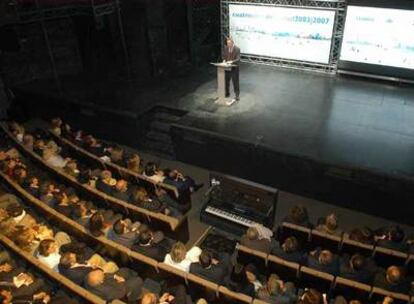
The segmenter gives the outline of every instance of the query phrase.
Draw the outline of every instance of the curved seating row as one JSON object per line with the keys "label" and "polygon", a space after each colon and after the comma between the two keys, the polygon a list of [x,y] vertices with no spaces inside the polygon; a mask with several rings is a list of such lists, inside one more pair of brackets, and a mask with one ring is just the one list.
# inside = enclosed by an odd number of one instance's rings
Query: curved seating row
{"label": "curved seating row", "polygon": [[145,271],[163,277],[170,277],[181,280],[185,285],[203,290],[208,290],[215,293],[217,297],[222,298],[224,304],[226,299],[230,299],[230,303],[259,303],[249,296],[231,291],[227,287],[219,285],[192,274],[181,271],[164,263],[155,260],[137,252],[133,251],[126,247],[118,244],[104,237],[95,237],[91,235],[87,229],[71,219],[66,217],[33,196],[26,191],[19,185],[2,172],[0,172],[0,179],[16,192],[17,195],[46,215],[49,220],[59,223],[61,226],[65,226],[65,230],[70,230],[72,234],[76,235],[87,242],[92,242],[101,244],[108,251],[114,253],[118,256],[126,257],[132,263],[141,265],[140,271]]}
{"label": "curved seating row", "polygon": [[0,128],[14,144],[18,150],[35,161],[48,171],[54,174],[67,182],[72,186],[97,199],[112,207],[116,207],[121,212],[133,218],[138,219],[143,222],[150,223],[152,227],[156,226],[165,231],[166,235],[176,235],[180,241],[186,242],[189,238],[188,225],[188,220],[187,215],[177,218],[171,217],[164,214],[153,212],[143,208],[138,207],[110,196],[91,187],[80,183],[73,177],[60,170],[47,165],[40,156],[27,149],[20,143],[16,139],[9,131],[7,127],[4,123],[0,123]]}
{"label": "curved seating row", "polygon": [[358,253],[373,257],[379,266],[387,267],[392,265],[405,266],[412,273],[410,265],[414,260],[414,255],[404,252],[382,247],[376,244],[371,245],[355,241],[350,239],[347,234],[337,235],[333,235],[290,223],[284,222],[279,226],[278,233],[278,237],[281,242],[288,236],[295,236],[305,248],[303,248],[306,252],[318,246],[324,248],[329,249],[334,252],[342,252],[351,254]]}
{"label": "curved seating row", "polygon": [[408,295],[389,291],[376,287],[329,274],[292,262],[287,261],[274,255],[262,252],[237,244],[236,248],[238,257],[242,261],[247,261],[250,263],[254,262],[255,265],[273,271],[279,275],[284,279],[295,282],[302,282],[304,287],[313,287],[322,291],[334,293],[340,295],[349,295],[365,302],[376,302],[386,296],[392,297],[398,303],[413,303],[414,298]]}

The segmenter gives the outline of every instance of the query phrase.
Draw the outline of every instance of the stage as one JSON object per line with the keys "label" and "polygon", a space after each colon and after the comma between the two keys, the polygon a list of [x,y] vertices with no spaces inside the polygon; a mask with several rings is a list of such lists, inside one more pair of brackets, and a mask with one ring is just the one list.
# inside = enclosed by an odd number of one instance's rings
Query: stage
{"label": "stage", "polygon": [[[242,64],[240,72],[241,101],[229,107],[216,105],[216,72],[212,66],[197,69],[190,74],[164,79],[155,84],[147,85],[136,85],[132,82],[94,83],[72,79],[63,80],[63,98],[47,86],[47,82],[37,82],[16,88],[26,109],[37,107],[32,115],[46,112],[57,115],[69,115],[71,110],[77,112],[72,114],[84,128],[103,131],[102,124],[108,124],[112,112],[119,118],[115,124],[119,126],[104,132],[110,138],[122,139],[133,136],[130,128],[136,127],[138,134],[142,125],[131,123],[124,129],[121,124],[141,119],[154,106],[159,105],[182,110],[184,114],[171,128],[176,157],[180,160],[206,168],[240,176],[296,193],[358,209],[359,202],[374,200],[379,203],[393,201],[410,202],[412,198],[412,184],[414,173],[414,87],[392,83],[298,71],[260,65]],[[83,107],[86,104],[97,113],[105,107],[105,116],[97,114],[92,118]],[[62,105],[68,103],[73,105],[62,112]],[[366,204],[362,211],[367,211],[374,206]],[[396,218],[401,216],[397,214],[389,217]]]}

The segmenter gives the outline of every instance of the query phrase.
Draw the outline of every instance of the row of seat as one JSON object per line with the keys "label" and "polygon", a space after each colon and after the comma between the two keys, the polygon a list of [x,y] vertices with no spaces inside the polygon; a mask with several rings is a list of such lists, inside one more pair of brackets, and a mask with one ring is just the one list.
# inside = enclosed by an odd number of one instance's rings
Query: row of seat
{"label": "row of seat", "polygon": [[[116,259],[128,260],[132,264],[139,264],[140,272],[149,273],[163,277],[171,277],[192,288],[203,291],[208,290],[215,293],[218,298],[223,298],[223,303],[228,300],[231,303],[253,303],[260,304],[264,302],[242,294],[231,291],[227,287],[219,285],[192,274],[181,271],[164,263],[155,260],[116,243],[104,237],[96,237],[91,235],[87,229],[71,219],[66,217],[33,196],[24,189],[5,174],[0,171],[0,177],[2,181],[15,191],[17,195],[44,214],[52,221],[58,223],[66,231],[70,231],[72,235],[75,235],[89,244],[94,243],[98,243],[109,252]],[[77,293],[82,296],[84,289],[79,286]],[[54,273],[49,269],[45,269],[52,275],[57,275],[61,278],[61,275]]]}
{"label": "row of seat", "polygon": [[154,227],[156,227],[164,231],[167,236],[177,236],[180,241],[186,242],[189,238],[188,223],[188,216],[186,214],[179,218],[175,218],[167,215],[150,211],[125,202],[115,198],[86,185],[80,183],[73,177],[60,170],[47,165],[40,156],[27,149],[20,143],[16,139],[9,131],[7,127],[4,123],[0,123],[0,128],[8,137],[13,143],[16,148],[25,155],[34,161],[35,161],[48,171],[67,182],[73,187],[83,192],[87,195],[91,195],[94,199],[102,202],[107,205],[115,208],[120,212],[134,219],[149,223]]}
{"label": "row of seat", "polygon": [[314,269],[293,262],[287,261],[277,256],[259,251],[237,244],[236,248],[239,262],[243,263],[253,263],[259,268],[265,269],[278,274],[282,279],[294,282],[307,288],[312,287],[322,291],[329,291],[333,294],[340,295],[347,295],[352,298],[359,299],[363,302],[376,302],[383,299],[386,296],[390,296],[398,303],[414,303],[414,298],[404,294],[395,293],[369,285],[346,279],[341,277],[318,271]]}
{"label": "row of seat", "polygon": [[339,236],[330,234],[316,230],[286,222],[284,222],[279,226],[278,233],[278,239],[282,242],[287,236],[295,236],[305,248],[303,248],[306,252],[316,247],[320,247],[331,250],[333,252],[350,253],[348,254],[359,253],[368,256],[373,257],[378,265],[386,268],[387,266],[396,265],[406,267],[408,271],[408,273],[413,274],[414,265],[414,255],[404,252],[382,247],[375,244],[373,245],[352,240],[345,234]]}

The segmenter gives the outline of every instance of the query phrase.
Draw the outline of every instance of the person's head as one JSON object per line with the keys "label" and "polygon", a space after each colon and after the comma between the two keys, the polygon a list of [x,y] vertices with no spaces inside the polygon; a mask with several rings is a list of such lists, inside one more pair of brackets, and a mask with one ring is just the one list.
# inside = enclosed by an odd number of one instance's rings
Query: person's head
{"label": "person's head", "polygon": [[11,236],[12,240],[14,241],[17,246],[25,251],[29,251],[32,243],[35,239],[35,232],[33,229],[26,227],[19,227]]}
{"label": "person's head", "polygon": [[62,124],[62,122],[61,118],[57,117],[55,119],[54,117],[51,121],[52,128],[60,128]]}
{"label": "person's head", "polygon": [[111,150],[110,157],[112,161],[119,161],[123,159],[123,155],[124,151],[121,147],[117,146],[114,146]]}
{"label": "person's head", "polygon": [[176,242],[172,247],[171,249],[171,253],[170,253],[172,261],[176,263],[180,263],[181,262],[186,258],[187,250],[185,246],[182,242]]}
{"label": "person's head", "polygon": [[78,166],[76,161],[74,160],[69,160],[66,165],[67,168],[74,171],[78,169]]}
{"label": "person's head", "polygon": [[299,303],[304,304],[321,304],[323,303],[323,299],[322,294],[318,291],[312,288],[305,291],[299,301]]}
{"label": "person's head", "polygon": [[256,267],[252,264],[249,264],[245,266],[244,270],[247,281],[252,283],[256,281],[257,280],[258,272]]}
{"label": "person's head", "polygon": [[207,268],[211,266],[212,260],[212,256],[208,251],[204,250],[203,250],[199,257],[199,261],[200,265],[204,268]]}
{"label": "person's head", "polygon": [[33,148],[34,140],[33,136],[29,134],[25,134],[23,137],[23,145],[27,148]]}
{"label": "person's head", "polygon": [[116,221],[113,226],[113,230],[116,234],[121,235],[125,233],[126,231],[126,225],[122,219],[120,219]]}
{"label": "person's head", "polygon": [[6,207],[7,214],[9,215],[9,216],[14,218],[22,215],[24,210],[21,204],[13,203]]}
{"label": "person's head", "polygon": [[152,176],[156,174],[157,170],[157,166],[156,164],[152,162],[148,162],[145,167],[144,171],[145,175],[150,176]]}
{"label": "person's head", "polygon": [[111,171],[107,170],[103,170],[100,175],[100,176],[103,181],[108,181],[112,178],[112,174]]}
{"label": "person's head", "polygon": [[232,38],[231,37],[227,37],[226,42],[227,47],[228,47],[230,48],[234,46],[234,42]]}
{"label": "person's head", "polygon": [[308,213],[306,207],[305,207],[302,205],[295,205],[290,211],[289,216],[290,214],[290,219],[296,224],[303,224],[307,222],[308,220]]}
{"label": "person's head", "polygon": [[252,227],[248,228],[248,229],[246,233],[247,238],[250,240],[257,240],[259,236],[257,229],[255,227]]}
{"label": "person's head", "polygon": [[91,233],[95,236],[99,236],[103,235],[103,231],[105,222],[103,214],[100,212],[96,212],[90,217],[89,222],[89,229]]}
{"label": "person's head", "polygon": [[374,242],[374,234],[371,229],[367,227],[362,227],[364,228],[356,228],[351,231],[349,235],[349,239],[359,242],[370,244]]}
{"label": "person's head", "polygon": [[146,245],[150,244],[150,243],[152,239],[152,233],[149,231],[144,231],[139,234],[139,238],[138,238],[140,246],[141,245]]}
{"label": "person's head", "polygon": [[398,226],[393,226],[389,228],[388,236],[389,240],[396,243],[400,243],[404,241],[405,235],[404,231]]}
{"label": "person's head", "polygon": [[60,266],[61,266],[66,269],[67,269],[76,264],[77,260],[76,254],[71,252],[66,252],[64,253],[63,253],[60,259]]}
{"label": "person's head", "polygon": [[319,255],[318,260],[321,265],[331,265],[333,261],[333,255],[331,251],[327,250],[322,250]]}
{"label": "person's head", "polygon": [[46,240],[42,240],[39,244],[38,251],[41,256],[47,257],[52,254],[58,252],[58,248],[59,250],[57,243],[52,239],[44,239]]}
{"label": "person's head", "polygon": [[362,270],[365,264],[365,258],[360,254],[357,253],[353,255],[350,260],[350,264],[351,268],[355,270],[356,271]]}
{"label": "person's head", "polygon": [[351,300],[350,299],[349,304],[362,304],[360,300]]}
{"label": "person's head", "polygon": [[126,180],[121,179],[119,180],[118,180],[115,187],[117,191],[122,192],[126,192],[128,189],[128,184]]}
{"label": "person's head", "polygon": [[297,238],[293,236],[289,236],[291,237],[286,238],[282,245],[282,247],[283,251],[287,253],[291,253],[295,252],[299,250],[299,244]]}
{"label": "person's head", "polygon": [[27,176],[27,170],[25,168],[19,167],[14,170],[14,177],[19,180],[25,179]]}
{"label": "person's head", "polygon": [[158,304],[157,297],[154,293],[146,293],[141,299],[140,304]]}
{"label": "person's head", "polygon": [[7,261],[6,261],[0,264],[0,273],[7,273],[11,272],[14,268],[12,264]]}
{"label": "person's head", "polygon": [[141,202],[145,201],[148,197],[148,194],[144,187],[137,187],[133,193],[133,197],[135,202]]}
{"label": "person's head", "polygon": [[206,300],[204,298],[200,298],[196,303],[197,304],[208,304]]}
{"label": "person's head", "polygon": [[137,232],[139,234],[141,234],[145,232],[151,232],[148,225],[144,223],[141,223],[141,225],[139,225]]}
{"label": "person's head", "polygon": [[36,176],[32,176],[29,178],[29,182],[31,187],[35,187],[39,186],[39,180]]}
{"label": "person's head", "polygon": [[105,276],[104,272],[100,269],[96,269],[90,272],[89,273],[86,278],[86,282],[89,286],[94,287],[101,285],[104,282]]}
{"label": "person's head", "polygon": [[73,213],[74,217],[79,218],[83,218],[81,217],[87,216],[88,212],[88,209],[87,209],[85,204],[81,203],[79,203],[75,205],[73,209]]}
{"label": "person's head", "polygon": [[127,165],[129,169],[139,169],[140,163],[140,158],[138,154],[135,153],[131,155],[131,156],[128,160]]}
{"label": "person's head", "polygon": [[268,290],[270,295],[276,295],[280,293],[281,287],[280,280],[279,276],[275,274],[271,274],[268,279],[267,284],[267,290]]}
{"label": "person's head", "polygon": [[348,303],[346,299],[342,296],[337,296],[336,298],[335,296],[334,303],[335,304],[346,304]]}
{"label": "person's head", "polygon": [[389,283],[393,285],[397,285],[398,284],[403,280],[404,276],[402,269],[396,266],[391,266],[387,268],[386,274],[386,278]]}
{"label": "person's head", "polygon": [[332,213],[328,215],[325,220],[325,225],[328,230],[333,231],[337,229],[338,228],[337,217],[335,213]]}
{"label": "person's head", "polygon": [[8,304],[12,303],[13,297],[11,291],[10,291],[6,289],[0,289],[0,304]]}

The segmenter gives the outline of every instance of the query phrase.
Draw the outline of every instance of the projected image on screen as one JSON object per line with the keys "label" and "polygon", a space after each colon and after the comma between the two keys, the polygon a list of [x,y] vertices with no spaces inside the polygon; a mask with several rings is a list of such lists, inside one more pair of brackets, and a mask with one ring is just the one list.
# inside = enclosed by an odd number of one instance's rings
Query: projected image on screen
{"label": "projected image on screen", "polygon": [[388,66],[402,68],[414,69],[414,11],[395,9],[349,6],[347,13],[344,36],[340,59],[344,61],[348,61]]}
{"label": "projected image on screen", "polygon": [[270,57],[274,57],[320,63],[329,63],[329,59],[335,14],[333,11],[276,7],[231,4],[229,5],[230,29],[230,34],[233,38],[236,44],[240,47],[242,54],[246,54]]}

